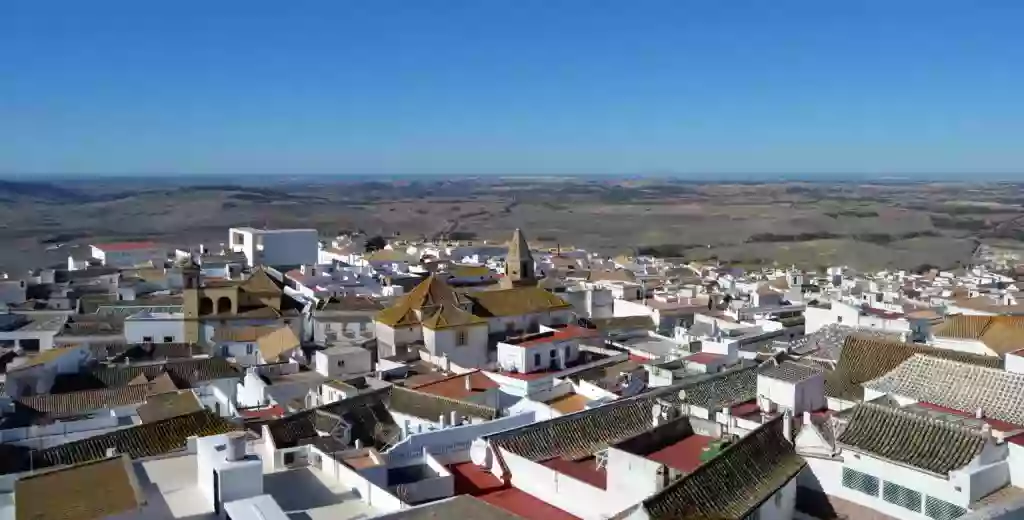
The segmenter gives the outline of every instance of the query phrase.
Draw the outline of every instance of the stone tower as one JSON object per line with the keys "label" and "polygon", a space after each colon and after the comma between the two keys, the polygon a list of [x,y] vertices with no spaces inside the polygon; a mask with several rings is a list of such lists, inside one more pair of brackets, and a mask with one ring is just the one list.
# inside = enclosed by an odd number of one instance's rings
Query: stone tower
{"label": "stone tower", "polygon": [[529,246],[521,230],[517,228],[514,233],[510,242],[506,259],[505,276],[502,280],[502,286],[507,288],[533,285],[537,285],[534,260],[531,254]]}

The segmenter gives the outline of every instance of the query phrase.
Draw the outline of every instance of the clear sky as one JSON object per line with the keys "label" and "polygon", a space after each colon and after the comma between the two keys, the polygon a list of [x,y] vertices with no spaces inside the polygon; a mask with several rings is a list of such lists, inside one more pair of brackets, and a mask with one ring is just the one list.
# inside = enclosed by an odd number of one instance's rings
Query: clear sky
{"label": "clear sky", "polygon": [[83,173],[378,173],[407,174],[731,172],[1024,173],[1024,1],[1020,0],[321,0],[88,0],[9,0],[0,2],[0,174]]}

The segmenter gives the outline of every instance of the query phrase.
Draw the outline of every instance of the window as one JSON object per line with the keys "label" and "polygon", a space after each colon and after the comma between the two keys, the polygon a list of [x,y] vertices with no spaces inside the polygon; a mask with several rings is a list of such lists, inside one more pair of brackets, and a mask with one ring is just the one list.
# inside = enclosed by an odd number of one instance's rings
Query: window
{"label": "window", "polygon": [[458,330],[456,334],[456,345],[461,346],[466,345],[467,341],[467,335],[465,330]]}
{"label": "window", "polygon": [[570,353],[571,351],[569,346],[565,346],[564,350],[565,354],[565,358],[568,360],[570,356]]}
{"label": "window", "polygon": [[534,356],[534,364],[537,366],[541,365],[541,354],[539,353],[535,353]]}
{"label": "window", "polygon": [[247,355],[251,355],[253,352],[253,344],[249,343],[251,344],[246,344],[246,353]]}
{"label": "window", "polygon": [[555,358],[557,355],[557,351],[556,349],[552,349],[550,352],[550,356],[551,358]]}
{"label": "window", "polygon": [[337,366],[340,367],[344,367],[344,360],[340,360],[337,362]]}
{"label": "window", "polygon": [[515,323],[513,322],[510,322],[506,323],[506,331],[509,332],[513,332],[515,329]]}
{"label": "window", "polygon": [[842,477],[842,485],[847,488],[858,491],[873,496],[878,496],[879,492],[879,482],[878,478],[849,468],[844,467]]}
{"label": "window", "polygon": [[172,336],[164,336],[163,338],[163,342],[166,343],[173,343],[174,341],[174,337]]}
{"label": "window", "polygon": [[883,484],[883,498],[885,501],[915,512],[920,512],[922,504],[922,496],[920,492],[907,488],[886,480]]}
{"label": "window", "polygon": [[144,336],[142,339],[144,343],[152,343],[153,341],[153,337],[151,336]]}
{"label": "window", "polygon": [[953,520],[966,514],[967,511],[961,507],[927,495],[925,502],[925,515],[936,520]]}

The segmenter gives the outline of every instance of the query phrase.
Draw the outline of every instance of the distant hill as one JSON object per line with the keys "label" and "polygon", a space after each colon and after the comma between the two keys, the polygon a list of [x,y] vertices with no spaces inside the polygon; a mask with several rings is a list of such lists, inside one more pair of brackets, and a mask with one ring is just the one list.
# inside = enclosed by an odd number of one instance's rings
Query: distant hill
{"label": "distant hill", "polygon": [[76,190],[65,188],[52,183],[38,182],[28,182],[4,180],[0,180],[0,201],[9,202],[30,201],[59,203],[83,201],[91,198]]}

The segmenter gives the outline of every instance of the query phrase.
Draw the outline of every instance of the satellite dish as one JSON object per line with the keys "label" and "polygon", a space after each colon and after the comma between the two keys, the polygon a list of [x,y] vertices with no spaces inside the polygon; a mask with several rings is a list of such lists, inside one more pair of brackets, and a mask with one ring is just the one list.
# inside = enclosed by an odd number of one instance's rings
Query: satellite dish
{"label": "satellite dish", "polygon": [[687,394],[685,390],[680,390],[677,395],[678,399],[681,401],[685,401],[687,396]]}

